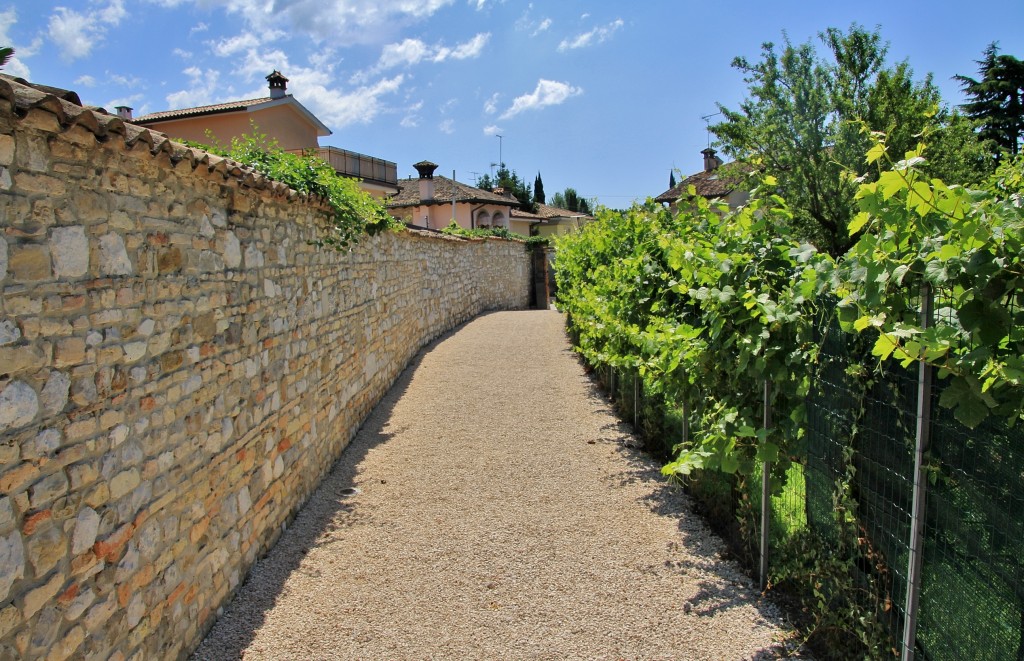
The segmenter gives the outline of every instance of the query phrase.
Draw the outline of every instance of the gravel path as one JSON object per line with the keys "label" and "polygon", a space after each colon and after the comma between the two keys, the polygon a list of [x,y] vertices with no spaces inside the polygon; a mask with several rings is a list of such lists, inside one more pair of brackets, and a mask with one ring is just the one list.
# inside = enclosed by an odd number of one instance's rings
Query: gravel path
{"label": "gravel path", "polygon": [[570,350],[561,314],[551,311],[496,312],[479,317],[425,349],[399,379],[271,553],[259,563],[194,656],[198,659],[620,659],[772,659],[775,643],[788,635],[774,606],[762,599],[748,578],[718,555],[722,545],[693,513],[686,497],[664,484],[656,463],[634,448],[628,427],[619,423]]}

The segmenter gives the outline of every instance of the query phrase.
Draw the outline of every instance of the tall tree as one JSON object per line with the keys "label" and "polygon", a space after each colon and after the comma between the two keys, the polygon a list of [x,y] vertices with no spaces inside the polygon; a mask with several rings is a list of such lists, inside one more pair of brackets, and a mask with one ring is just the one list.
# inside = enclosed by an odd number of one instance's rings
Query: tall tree
{"label": "tall tree", "polygon": [[828,58],[820,57],[811,41],[796,46],[786,38],[780,51],[771,43],[763,44],[761,61],[753,63],[739,56],[732,65],[744,73],[749,95],[737,111],[718,105],[726,120],[711,127],[725,152],[738,159],[759,160],[766,171],[777,179],[778,186],[794,210],[793,231],[836,256],[843,253],[854,241],[846,229],[854,211],[855,182],[848,172],[871,176],[865,160],[870,138],[861,130],[862,122],[871,130],[887,132],[890,152],[898,157],[916,145],[919,133],[936,123],[933,112],[941,99],[930,77],[916,83],[906,61],[893,66],[886,65],[887,48],[877,31],[868,32],[854,23],[846,33],[832,27],[819,35]]}
{"label": "tall tree", "polygon": [[670,173],[669,190],[673,189],[676,185],[676,180],[674,174],[674,170],[671,170]]}
{"label": "tall tree", "polygon": [[545,204],[545,196],[543,184],[540,172],[539,171],[535,179],[533,193],[533,201],[537,204]]}
{"label": "tall tree", "polygon": [[975,61],[979,66],[980,80],[958,74],[954,78],[959,81],[970,100],[962,106],[968,116],[980,122],[980,138],[992,141],[998,150],[1007,152],[1013,157],[1021,151],[1021,141],[1024,136],[1024,61],[1007,54],[999,54],[998,44],[994,41],[985,49],[981,60]]}
{"label": "tall tree", "polygon": [[0,67],[5,66],[8,62],[13,56],[15,52],[14,48],[10,47],[2,47],[0,50]]}

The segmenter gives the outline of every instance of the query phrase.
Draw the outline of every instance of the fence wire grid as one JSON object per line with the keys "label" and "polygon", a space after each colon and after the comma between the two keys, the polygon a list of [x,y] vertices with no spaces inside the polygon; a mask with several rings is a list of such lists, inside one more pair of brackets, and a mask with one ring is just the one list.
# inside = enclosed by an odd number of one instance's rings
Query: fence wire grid
{"label": "fence wire grid", "polygon": [[[770,517],[769,577],[774,563],[784,562],[788,541],[798,534],[809,534],[826,548],[838,548],[841,529],[836,507],[839,486],[844,484],[862,543],[855,564],[858,584],[872,583],[882,592],[894,649],[902,637],[907,599],[917,400],[917,369],[889,366],[879,371],[864,337],[843,333],[830,312],[819,321],[820,359],[808,399],[805,429],[806,459],[792,465],[783,478],[773,475]],[[931,444],[925,456],[927,478],[923,560],[916,632],[915,658],[935,661],[1009,659],[1024,661],[1024,431],[991,416],[976,429],[968,429],[937,403],[945,381],[935,379],[931,390]],[[705,471],[687,483],[711,523],[750,565],[756,567],[761,477],[758,473],[738,482],[735,476]],[[668,456],[683,437],[682,403],[645,393],[641,376],[630,370],[595,365],[599,377],[625,420],[633,423],[653,451]],[[700,401],[689,403],[689,433],[697,436]],[[936,314],[942,324],[943,308]]]}

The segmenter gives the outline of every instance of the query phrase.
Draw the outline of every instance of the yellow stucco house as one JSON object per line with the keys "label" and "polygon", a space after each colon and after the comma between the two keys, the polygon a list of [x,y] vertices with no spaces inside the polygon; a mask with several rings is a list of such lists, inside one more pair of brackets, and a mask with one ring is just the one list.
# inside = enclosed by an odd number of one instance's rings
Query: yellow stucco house
{"label": "yellow stucco house", "polygon": [[331,130],[287,91],[287,78],[276,70],[267,76],[269,96],[260,98],[226,102],[218,104],[158,112],[132,118],[130,107],[118,107],[118,114],[125,120],[166,134],[173,139],[184,139],[204,143],[214,142],[226,145],[235,137],[252,133],[254,124],[259,132],[276,141],[281,149],[294,153],[312,152],[330,164],[340,174],[360,179],[360,187],[379,198],[398,193],[397,165],[393,162],[329,146],[320,147],[318,139],[331,135]]}

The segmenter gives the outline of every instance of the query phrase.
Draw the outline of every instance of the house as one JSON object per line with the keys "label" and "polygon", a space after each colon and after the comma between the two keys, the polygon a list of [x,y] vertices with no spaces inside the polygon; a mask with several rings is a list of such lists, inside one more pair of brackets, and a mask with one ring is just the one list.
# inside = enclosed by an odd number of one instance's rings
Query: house
{"label": "house", "polygon": [[261,98],[226,102],[212,105],[158,112],[132,118],[131,108],[121,106],[117,108],[119,116],[132,123],[164,133],[173,139],[183,139],[203,143],[230,144],[232,138],[257,131],[276,141],[280,148],[291,153],[311,152],[331,165],[339,174],[360,179],[360,187],[375,196],[381,198],[398,192],[396,163],[330,146],[320,147],[319,138],[331,135],[331,130],[287,91],[287,78],[276,70],[267,76],[269,95]]}
{"label": "house", "polygon": [[655,198],[656,202],[668,204],[672,211],[676,211],[681,200],[686,201],[690,196],[689,187],[693,186],[697,195],[708,199],[727,203],[730,210],[735,210],[749,201],[750,191],[747,185],[747,179],[751,169],[747,164],[736,162],[725,163],[716,156],[716,151],[710,147],[701,151],[704,159],[704,168],[701,172],[688,176],[676,185]]}
{"label": "house", "polygon": [[433,229],[441,229],[448,226],[453,219],[464,229],[504,228],[516,233],[529,235],[530,221],[515,218],[512,211],[521,205],[515,197],[499,189],[492,192],[477,188],[433,173],[440,166],[428,161],[422,161],[413,165],[419,174],[418,180],[408,179],[401,181],[400,192],[387,202],[387,209],[395,217],[411,225]]}
{"label": "house", "polygon": [[526,220],[531,223],[531,235],[546,236],[559,236],[576,232],[585,224],[596,220],[592,215],[580,213],[543,204],[537,204],[537,210],[533,212],[522,210],[513,210],[512,215],[513,221]]}

